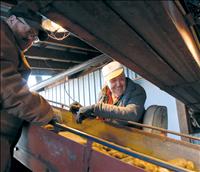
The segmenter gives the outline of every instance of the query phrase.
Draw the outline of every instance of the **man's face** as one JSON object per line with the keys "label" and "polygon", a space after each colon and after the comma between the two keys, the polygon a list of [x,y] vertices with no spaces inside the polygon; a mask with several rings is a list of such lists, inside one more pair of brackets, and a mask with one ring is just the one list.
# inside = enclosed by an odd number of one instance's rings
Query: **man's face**
{"label": "man's face", "polygon": [[13,28],[15,35],[17,39],[17,41],[21,49],[25,51],[29,49],[32,46],[33,42],[37,40],[38,30],[30,27],[25,21],[23,18],[17,17],[15,19],[16,21]]}
{"label": "man's face", "polygon": [[113,95],[114,96],[118,98],[123,94],[126,88],[126,80],[123,72],[122,74],[114,78],[109,81],[108,82],[108,86],[110,89]]}

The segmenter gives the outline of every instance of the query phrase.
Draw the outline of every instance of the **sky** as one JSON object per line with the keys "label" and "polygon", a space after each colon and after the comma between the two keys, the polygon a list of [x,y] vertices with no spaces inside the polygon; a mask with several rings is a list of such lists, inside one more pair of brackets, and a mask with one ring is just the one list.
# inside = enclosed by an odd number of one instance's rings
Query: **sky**
{"label": "sky", "polygon": [[[28,81],[28,86],[31,87],[32,87],[32,86],[37,84],[36,79],[34,75],[30,75]],[[43,75],[42,78],[42,80],[45,80],[51,77],[52,76],[47,75]]]}

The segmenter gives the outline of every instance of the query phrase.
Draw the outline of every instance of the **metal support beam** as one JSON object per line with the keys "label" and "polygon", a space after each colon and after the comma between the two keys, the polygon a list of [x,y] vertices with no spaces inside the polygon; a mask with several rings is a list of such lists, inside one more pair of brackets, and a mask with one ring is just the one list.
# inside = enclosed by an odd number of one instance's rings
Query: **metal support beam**
{"label": "metal support beam", "polygon": [[32,91],[37,91],[45,87],[62,79],[67,76],[69,76],[75,73],[79,72],[92,66],[94,66],[98,64],[102,64],[106,61],[110,59],[108,55],[103,54],[99,56],[97,56],[97,57],[87,61],[88,62],[85,62],[70,69],[60,74],[59,74],[56,76],[45,81],[34,86],[29,89]]}
{"label": "metal support beam", "polygon": [[87,59],[87,55],[78,55],[75,53],[73,53],[65,51],[60,51],[52,49],[46,49],[37,47],[33,46],[35,47],[32,47],[24,54],[30,56],[43,57],[48,58],[52,58],[60,60],[65,60],[65,61],[67,60],[75,63],[79,63],[84,61],[84,59]]}
{"label": "metal support beam", "polygon": [[54,76],[60,73],[66,71],[64,70],[55,70],[43,69],[31,68],[31,75],[49,75]]}
{"label": "metal support beam", "polygon": [[84,42],[82,41],[76,37],[71,33],[67,38],[68,39],[60,40],[59,41],[54,39],[50,38],[46,41],[42,41],[48,44],[55,45],[68,48],[73,49],[75,49],[89,52],[93,52],[98,53],[98,50],[97,50],[92,47],[91,47]]}
{"label": "metal support beam", "polygon": [[75,64],[71,63],[63,62],[55,61],[47,60],[31,59],[27,58],[29,59],[27,59],[29,64],[30,64],[31,68],[45,69],[56,70],[66,70]]}

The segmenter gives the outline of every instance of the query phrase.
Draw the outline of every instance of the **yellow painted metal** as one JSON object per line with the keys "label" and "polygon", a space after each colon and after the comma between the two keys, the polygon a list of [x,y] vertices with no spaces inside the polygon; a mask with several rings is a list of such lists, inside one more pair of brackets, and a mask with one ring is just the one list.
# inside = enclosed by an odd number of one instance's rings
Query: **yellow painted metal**
{"label": "yellow painted metal", "polygon": [[53,108],[57,113],[62,114],[64,125],[74,128],[97,137],[101,138],[119,145],[133,149],[135,151],[166,161],[177,158],[182,158],[193,161],[198,170],[200,170],[200,146],[196,145],[186,142],[169,138],[165,136],[155,135],[157,134],[148,133],[142,130],[136,129],[135,128],[114,126],[95,119],[88,119],[84,120],[82,124],[76,124],[75,119],[71,112],[57,108]]}

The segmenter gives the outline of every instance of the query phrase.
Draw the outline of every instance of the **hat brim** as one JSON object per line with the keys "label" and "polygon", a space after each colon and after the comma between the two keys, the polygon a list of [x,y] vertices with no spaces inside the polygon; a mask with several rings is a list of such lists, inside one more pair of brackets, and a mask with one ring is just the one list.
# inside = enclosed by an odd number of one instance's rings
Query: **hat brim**
{"label": "hat brim", "polygon": [[106,76],[105,75],[105,80],[108,81],[122,74],[124,70],[122,69],[124,68],[119,68],[121,69],[116,69],[118,70],[114,71]]}

